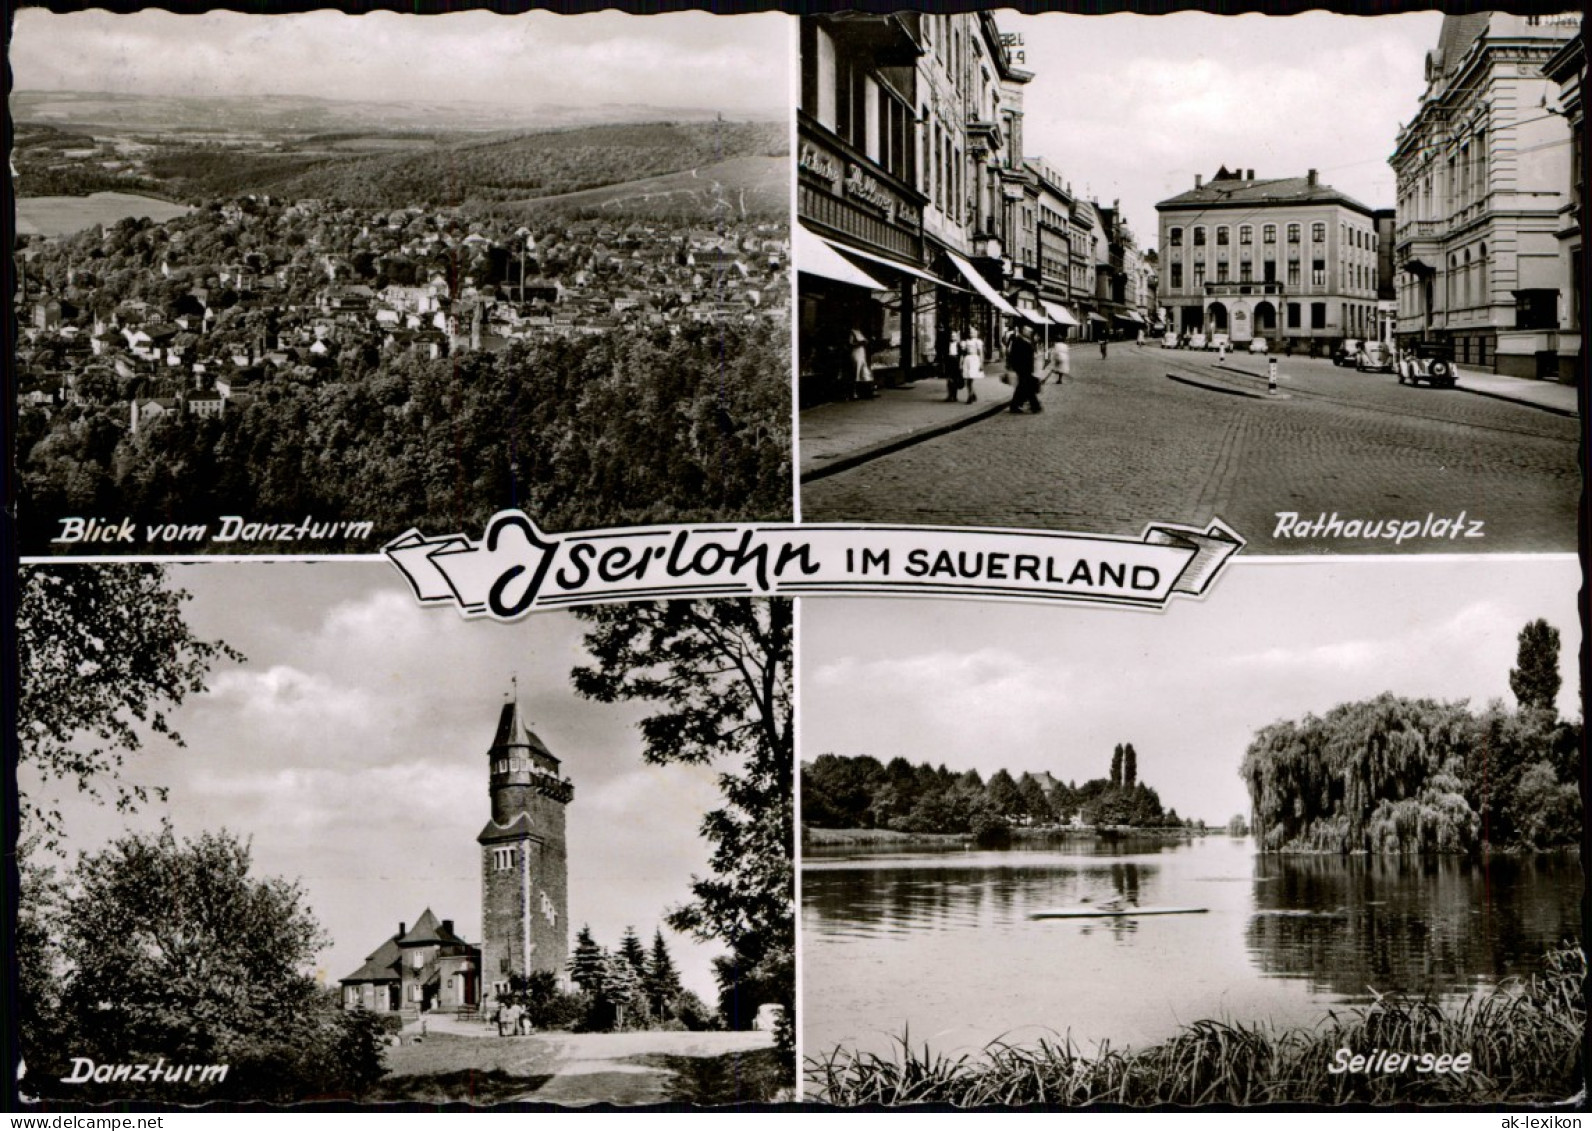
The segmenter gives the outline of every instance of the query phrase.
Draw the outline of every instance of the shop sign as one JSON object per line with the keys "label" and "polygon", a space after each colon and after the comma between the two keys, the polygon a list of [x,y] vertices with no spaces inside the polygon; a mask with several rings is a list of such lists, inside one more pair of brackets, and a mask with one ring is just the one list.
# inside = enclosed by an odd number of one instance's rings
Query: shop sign
{"label": "shop sign", "polygon": [[799,150],[798,167],[801,171],[811,173],[827,183],[832,191],[838,191],[842,180],[841,166],[838,162],[809,143],[804,143]]}
{"label": "shop sign", "polygon": [[848,196],[854,197],[882,212],[888,220],[894,222],[897,218],[899,203],[893,194],[880,182],[855,164],[850,164],[848,169],[845,185],[845,191]]}

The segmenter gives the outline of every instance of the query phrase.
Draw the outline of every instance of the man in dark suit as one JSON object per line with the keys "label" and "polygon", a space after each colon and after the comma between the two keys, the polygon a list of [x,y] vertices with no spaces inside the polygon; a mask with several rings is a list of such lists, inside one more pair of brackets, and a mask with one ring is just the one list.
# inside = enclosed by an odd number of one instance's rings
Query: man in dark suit
{"label": "man in dark suit", "polygon": [[1014,375],[1014,394],[1008,411],[1019,414],[1026,405],[1032,413],[1042,412],[1042,407],[1038,396],[1039,384],[1036,374],[1036,351],[1033,343],[1031,328],[1025,323],[1019,323],[1007,349],[1006,365]]}

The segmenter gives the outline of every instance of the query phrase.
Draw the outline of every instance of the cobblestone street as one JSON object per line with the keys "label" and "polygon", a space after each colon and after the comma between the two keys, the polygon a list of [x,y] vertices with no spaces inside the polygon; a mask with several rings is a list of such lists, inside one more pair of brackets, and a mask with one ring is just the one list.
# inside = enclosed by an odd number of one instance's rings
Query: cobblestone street
{"label": "cobblestone street", "polygon": [[[1578,421],[1537,408],[1458,389],[1400,386],[1395,376],[1336,368],[1327,360],[1279,358],[1279,395],[1266,394],[1266,358],[1237,354],[1218,364],[1217,355],[1114,342],[1105,361],[1092,344],[1073,347],[1073,379],[1065,387],[1045,386],[1041,416],[1001,414],[802,486],[803,521],[869,521],[1059,529],[1134,536],[1153,520],[1203,524],[1217,516],[1235,528],[1257,554],[1575,551]],[[1297,513],[1305,536],[1278,537],[1279,514]],[[1335,533],[1316,532],[1318,517],[1335,515],[1344,523]],[[1402,540],[1386,535],[1390,521],[1408,532]],[[1459,537],[1446,537],[1463,511]]]}

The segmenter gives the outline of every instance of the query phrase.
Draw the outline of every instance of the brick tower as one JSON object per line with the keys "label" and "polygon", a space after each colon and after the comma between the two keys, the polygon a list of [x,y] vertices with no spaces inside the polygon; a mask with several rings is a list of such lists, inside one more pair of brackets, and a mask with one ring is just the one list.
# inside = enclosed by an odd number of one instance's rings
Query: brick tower
{"label": "brick tower", "polygon": [[489,756],[489,789],[492,816],[477,838],[481,848],[483,887],[482,981],[485,1001],[489,1005],[507,985],[510,975],[547,969],[564,981],[569,954],[565,806],[573,799],[573,784],[559,773],[559,761],[526,723],[515,696],[502,706]]}

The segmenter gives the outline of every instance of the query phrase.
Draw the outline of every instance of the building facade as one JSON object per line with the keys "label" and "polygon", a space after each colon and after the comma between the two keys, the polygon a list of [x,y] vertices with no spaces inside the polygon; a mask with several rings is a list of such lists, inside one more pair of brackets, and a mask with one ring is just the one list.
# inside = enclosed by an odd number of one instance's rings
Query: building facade
{"label": "building facade", "polygon": [[412,927],[400,921],[397,932],[382,943],[353,974],[340,980],[343,1008],[415,1014],[426,1012],[459,1013],[479,1007],[481,950],[456,935],[452,920],[438,920],[428,907]]}
{"label": "building facade", "polygon": [[1315,169],[1303,177],[1256,180],[1253,171],[1222,168],[1207,183],[1197,175],[1194,189],[1157,204],[1160,237],[1158,297],[1178,333],[1227,334],[1236,345],[1261,337],[1287,348],[1322,354],[1342,339],[1375,336],[1377,321],[1377,236],[1374,212],[1368,207],[1320,181]]}
{"label": "building facade", "polygon": [[1397,177],[1398,338],[1402,342],[1425,340],[1449,345],[1458,363],[1521,377],[1559,378],[1561,353],[1574,357],[1579,349],[1579,333],[1566,323],[1572,282],[1561,256],[1559,233],[1571,191],[1571,158],[1577,136],[1563,115],[1544,111],[1561,93],[1543,69],[1579,31],[1579,15],[1515,15],[1479,12],[1445,16],[1437,45],[1426,57],[1426,89],[1411,121],[1401,129],[1390,161]]}
{"label": "building facade", "polygon": [[560,762],[525,722],[517,701],[503,704],[491,749],[488,753],[490,818],[478,836],[482,871],[482,975],[488,1004],[508,988],[509,978],[541,970],[564,978],[569,957],[568,892],[565,810],[573,797],[573,784],[560,773]]}
{"label": "building facade", "polygon": [[847,12],[801,19],[801,89],[798,117],[797,260],[800,303],[797,352],[802,405],[854,395],[860,360],[880,385],[943,375],[951,339],[970,329],[997,343],[1004,320],[1020,316],[1008,296],[1015,278],[1013,254],[1036,256],[1022,157],[1021,89],[1031,76],[1013,65],[1010,46],[989,13],[939,15],[905,11],[881,15]]}
{"label": "building facade", "polygon": [[1570,132],[1570,174],[1567,197],[1560,210],[1556,237],[1559,245],[1560,273],[1568,288],[1567,300],[1561,303],[1560,340],[1556,349],[1559,379],[1565,383],[1585,378],[1585,353],[1584,320],[1586,316],[1584,282],[1585,259],[1582,226],[1582,211],[1586,190],[1586,155],[1584,143],[1584,103],[1582,95],[1587,65],[1583,18],[1580,33],[1571,39],[1544,65],[1544,74],[1561,89],[1556,111],[1564,116]]}

